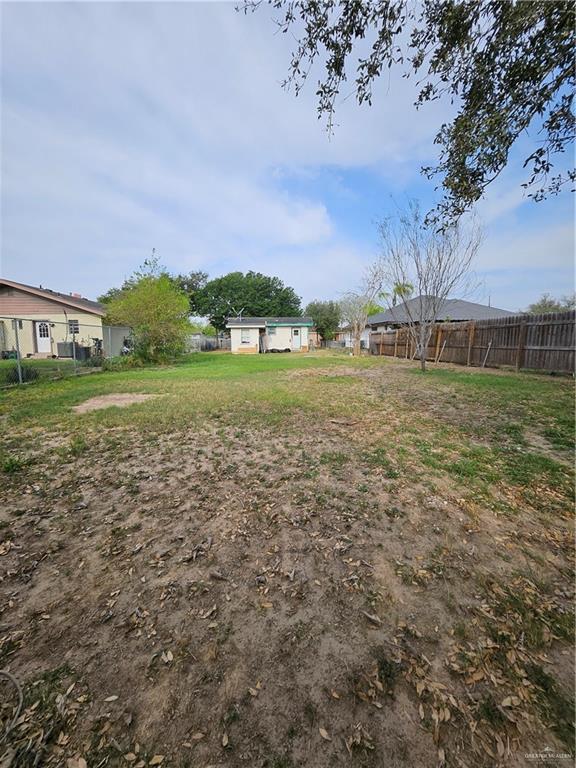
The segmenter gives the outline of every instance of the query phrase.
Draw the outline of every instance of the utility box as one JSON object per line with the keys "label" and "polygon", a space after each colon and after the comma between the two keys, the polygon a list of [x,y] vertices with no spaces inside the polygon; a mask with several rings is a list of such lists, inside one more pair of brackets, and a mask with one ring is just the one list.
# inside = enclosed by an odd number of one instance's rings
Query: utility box
{"label": "utility box", "polygon": [[61,358],[71,358],[75,357],[77,361],[84,361],[90,358],[91,354],[91,348],[88,346],[82,346],[75,342],[75,356],[74,353],[73,342],[57,342],[57,355]]}
{"label": "utility box", "polygon": [[57,342],[57,356],[64,358],[72,358],[73,354],[72,342]]}

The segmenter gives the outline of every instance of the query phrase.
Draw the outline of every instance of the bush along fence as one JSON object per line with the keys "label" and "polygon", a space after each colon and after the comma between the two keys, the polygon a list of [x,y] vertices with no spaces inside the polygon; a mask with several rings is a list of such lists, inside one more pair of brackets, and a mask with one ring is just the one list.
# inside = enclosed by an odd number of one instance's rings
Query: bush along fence
{"label": "bush along fence", "polygon": [[131,332],[129,328],[92,324],[71,320],[67,322],[18,317],[0,317],[0,387],[29,383],[42,379],[58,378],[100,370],[104,358],[116,356],[129,352],[131,343],[130,338]]}
{"label": "bush along fence", "polygon": [[[437,362],[446,362],[470,366],[491,367],[508,366],[517,370],[524,369],[573,374],[575,362],[575,310],[549,314],[519,315],[503,318],[464,322],[443,322],[434,324],[427,352],[427,359]],[[415,355],[415,345],[406,326],[395,330],[370,333],[370,350],[372,354],[412,359]]]}

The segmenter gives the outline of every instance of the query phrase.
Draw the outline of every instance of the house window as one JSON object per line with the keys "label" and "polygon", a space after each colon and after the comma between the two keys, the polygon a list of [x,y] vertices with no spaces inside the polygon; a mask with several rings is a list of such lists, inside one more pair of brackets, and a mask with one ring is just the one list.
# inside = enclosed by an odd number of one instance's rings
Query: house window
{"label": "house window", "polygon": [[241,329],[241,342],[242,344],[246,344],[250,343],[251,337],[250,329],[246,328],[248,329]]}
{"label": "house window", "polygon": [[276,333],[276,327],[270,327],[267,329],[269,335],[275,335]]}
{"label": "house window", "polygon": [[41,338],[49,338],[50,336],[48,324],[44,322],[40,322],[38,326],[38,336]]}
{"label": "house window", "polygon": [[68,326],[70,335],[71,334],[79,334],[79,321],[77,320],[68,320]]}

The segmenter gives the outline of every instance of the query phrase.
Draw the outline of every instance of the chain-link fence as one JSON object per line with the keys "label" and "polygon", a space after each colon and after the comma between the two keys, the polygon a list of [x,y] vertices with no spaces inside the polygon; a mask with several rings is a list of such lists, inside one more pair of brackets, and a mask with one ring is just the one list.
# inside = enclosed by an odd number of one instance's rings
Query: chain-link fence
{"label": "chain-link fence", "polygon": [[131,349],[131,332],[129,328],[101,325],[94,317],[87,322],[83,319],[56,320],[33,318],[0,316],[0,387],[29,383],[42,379],[51,379],[86,373],[101,369],[104,358],[128,354]]}

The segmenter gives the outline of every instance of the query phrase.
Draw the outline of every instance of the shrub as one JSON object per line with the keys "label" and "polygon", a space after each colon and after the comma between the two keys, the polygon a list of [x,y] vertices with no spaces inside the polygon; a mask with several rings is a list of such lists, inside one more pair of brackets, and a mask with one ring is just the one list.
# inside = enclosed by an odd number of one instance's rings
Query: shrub
{"label": "shrub", "polygon": [[151,274],[140,277],[130,288],[123,291],[109,303],[108,310],[111,321],[131,327],[134,339],[134,356],[147,361],[162,361],[183,353],[185,349],[185,342],[190,330],[189,315],[189,300],[185,293],[176,286],[166,274],[155,275]]}
{"label": "shrub", "polygon": [[106,358],[103,359],[101,364],[104,371],[122,371],[140,368],[144,367],[145,363],[141,358],[132,355],[118,357]]}
{"label": "shrub", "polygon": [[[19,379],[18,366],[15,364],[0,372],[1,380],[6,384],[19,384]],[[37,380],[40,376],[40,371],[35,367],[28,365],[22,365],[21,368],[23,382],[29,382]]]}

